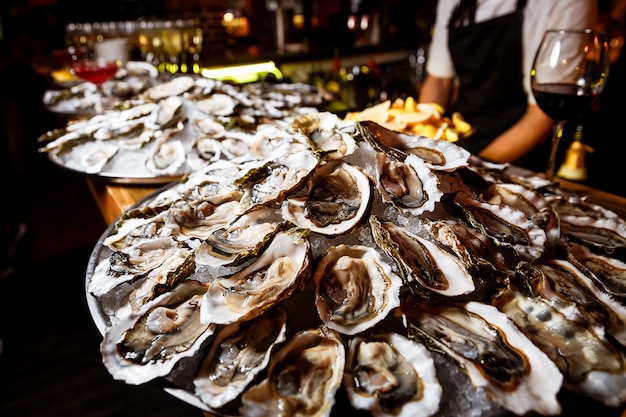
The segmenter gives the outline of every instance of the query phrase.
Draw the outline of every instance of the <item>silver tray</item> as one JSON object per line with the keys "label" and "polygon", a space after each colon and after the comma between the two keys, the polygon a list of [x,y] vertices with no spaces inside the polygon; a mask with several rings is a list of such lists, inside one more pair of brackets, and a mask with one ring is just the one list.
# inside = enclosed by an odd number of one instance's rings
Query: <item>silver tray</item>
{"label": "silver tray", "polygon": [[[460,400],[465,407],[474,406],[478,417],[513,417],[514,415],[488,400],[484,393],[473,387],[468,377],[464,374],[444,356],[434,353],[438,376],[446,394],[438,412],[432,417],[450,417],[458,415],[455,409]],[[103,233],[97,242],[90,256],[87,267],[85,281],[85,292],[89,312],[99,332],[103,337],[111,321],[102,300],[89,293],[87,286],[98,264],[112,254],[111,250],[103,245],[104,240],[113,233],[116,222],[113,222]],[[288,312],[288,323],[294,332],[302,329],[315,327],[321,324],[314,303],[314,284],[312,278],[307,288],[284,302]],[[181,376],[174,373],[151,381],[167,393],[199,409],[211,416],[220,417],[230,417],[237,416],[236,411],[228,408],[221,412],[210,408],[197,397],[191,388],[191,381],[181,381]],[[370,416],[365,412],[356,410],[349,404],[342,387],[337,392],[332,415]],[[128,211],[146,206],[163,192],[180,184],[178,181],[162,187],[127,209],[121,216]],[[396,331],[398,322],[392,321],[389,325],[389,331]]]}

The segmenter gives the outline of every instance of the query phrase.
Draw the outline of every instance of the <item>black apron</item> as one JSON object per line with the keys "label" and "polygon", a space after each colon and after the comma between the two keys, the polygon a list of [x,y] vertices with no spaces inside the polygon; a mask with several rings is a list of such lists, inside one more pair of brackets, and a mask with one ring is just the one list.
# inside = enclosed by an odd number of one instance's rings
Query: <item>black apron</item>
{"label": "black apron", "polygon": [[490,143],[494,138],[514,124],[526,112],[527,98],[523,86],[522,30],[523,12],[527,0],[518,0],[516,12],[475,24],[476,0],[462,0],[453,11],[448,27],[449,35],[448,43],[455,70],[459,78],[459,86],[458,97],[451,111],[458,111],[476,130],[475,134],[457,143],[473,153],[477,153]]}

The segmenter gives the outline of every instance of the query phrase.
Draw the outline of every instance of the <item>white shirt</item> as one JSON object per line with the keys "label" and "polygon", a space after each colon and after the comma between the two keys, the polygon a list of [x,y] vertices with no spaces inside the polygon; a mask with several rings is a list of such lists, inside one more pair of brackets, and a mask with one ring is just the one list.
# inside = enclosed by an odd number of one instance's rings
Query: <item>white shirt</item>
{"label": "white shirt", "polygon": [[[523,80],[529,103],[536,104],[530,89],[530,71],[536,50],[546,29],[579,28],[593,27],[597,17],[597,0],[528,0],[524,10],[522,39],[523,59]],[[456,75],[448,47],[448,25],[452,11],[461,0],[438,0],[436,15],[432,38],[427,59],[426,68],[428,73],[441,78],[452,78]],[[475,21],[477,23],[514,12],[517,5],[517,0],[477,0],[477,6]]]}

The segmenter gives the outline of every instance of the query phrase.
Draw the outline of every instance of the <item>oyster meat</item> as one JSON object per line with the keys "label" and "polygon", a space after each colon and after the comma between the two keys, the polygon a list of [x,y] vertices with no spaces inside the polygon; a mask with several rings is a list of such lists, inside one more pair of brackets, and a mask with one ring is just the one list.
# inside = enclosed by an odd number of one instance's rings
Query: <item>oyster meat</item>
{"label": "oyster meat", "polygon": [[217,325],[202,323],[200,319],[200,300],[206,289],[206,284],[193,280],[189,280],[143,306],[141,310],[122,319],[108,329],[101,343],[101,350],[106,368],[115,379],[134,385],[141,384],[168,375],[183,358],[190,358],[197,354],[203,344],[216,331]]}
{"label": "oyster meat", "polygon": [[430,352],[422,345],[396,333],[382,334],[356,337],[350,340],[343,383],[350,402],[355,408],[366,410],[376,417],[410,417],[419,416],[428,417],[438,412],[442,394],[442,388],[438,381],[434,362]]}
{"label": "oyster meat", "polygon": [[345,364],[345,349],[339,334],[328,328],[321,328],[300,331],[288,340],[272,357],[270,361],[267,377],[258,384],[251,387],[242,396],[242,405],[240,410],[243,416],[254,417],[298,416],[303,417],[311,416],[326,417],[330,415],[332,407],[335,402],[335,394],[342,382]]}
{"label": "oyster meat", "polygon": [[319,315],[326,326],[344,334],[353,335],[371,327],[385,318],[388,313],[400,305],[399,292],[402,285],[402,280],[382,258],[380,254],[373,248],[360,245],[341,245],[332,247],[319,259],[314,275],[314,280],[316,287],[316,296],[315,301]]}
{"label": "oyster meat", "polygon": [[283,217],[299,226],[324,235],[338,235],[346,233],[356,228],[368,211],[371,205],[372,194],[371,185],[368,175],[359,167],[342,161],[337,160],[327,162],[317,168],[308,182],[308,191],[305,196],[290,198],[285,201],[282,206]]}
{"label": "oyster meat", "polygon": [[482,303],[473,301],[461,304],[446,304],[428,305],[424,303],[408,302],[400,307],[405,316],[410,336],[437,350],[444,352],[466,372],[475,386],[483,389],[492,400],[516,414],[521,415],[533,411],[543,415],[557,415],[562,411],[557,396],[563,383],[563,376],[553,362],[517,328],[507,316],[492,306]]}
{"label": "oyster meat", "polygon": [[267,248],[251,263],[238,272],[230,276],[217,278],[210,282],[206,294],[202,297],[201,310],[201,320],[205,323],[227,324],[240,320],[250,319],[257,316],[280,301],[289,297],[295,292],[303,289],[310,277],[310,243],[297,232],[292,229],[276,234]]}
{"label": "oyster meat", "polygon": [[216,334],[211,347],[207,355],[203,360],[193,381],[196,395],[205,403],[214,409],[222,407],[238,397],[261,371],[265,369],[269,362],[274,347],[285,340],[287,314],[285,309],[280,308],[270,309],[263,314],[249,321],[235,322],[224,327]]}

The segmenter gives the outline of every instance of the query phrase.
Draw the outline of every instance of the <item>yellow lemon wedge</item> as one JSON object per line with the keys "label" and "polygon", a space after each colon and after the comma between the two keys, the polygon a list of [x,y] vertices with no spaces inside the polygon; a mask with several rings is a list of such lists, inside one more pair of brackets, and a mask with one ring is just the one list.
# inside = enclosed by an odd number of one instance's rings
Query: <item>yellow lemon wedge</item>
{"label": "yellow lemon wedge", "polygon": [[411,127],[410,131],[414,134],[427,137],[430,138],[434,138],[437,133],[438,128],[433,125],[423,124],[418,124]]}
{"label": "yellow lemon wedge", "polygon": [[404,101],[404,110],[407,112],[415,112],[416,110],[416,104],[415,100],[412,96],[408,96]]}
{"label": "yellow lemon wedge", "polygon": [[437,103],[432,102],[428,103],[422,103],[422,104],[430,106],[437,110],[437,112],[441,115],[443,115],[445,113],[445,109],[439,104]]}
{"label": "yellow lemon wedge", "polygon": [[403,109],[404,107],[404,103],[405,103],[404,99],[400,98],[396,98],[393,102],[390,107],[393,109]]}
{"label": "yellow lemon wedge", "polygon": [[411,112],[401,111],[403,112],[398,112],[393,116],[396,121],[404,122],[408,126],[412,126],[418,124],[424,124],[433,118],[433,112],[429,112],[415,111]]}
{"label": "yellow lemon wedge", "polygon": [[364,111],[348,113],[345,118],[346,120],[362,121],[369,120],[379,124],[383,124],[388,121],[389,115],[389,110],[391,103],[389,100],[387,100],[380,103],[362,110]]}
{"label": "yellow lemon wedge", "polygon": [[401,132],[405,131],[407,128],[407,124],[403,122],[395,120],[390,120],[384,123],[381,123],[382,126],[390,130]]}
{"label": "yellow lemon wedge", "polygon": [[464,135],[472,131],[472,126],[467,122],[463,119],[462,115],[458,112],[454,112],[451,117],[452,122],[456,129],[459,135],[463,136]]}

